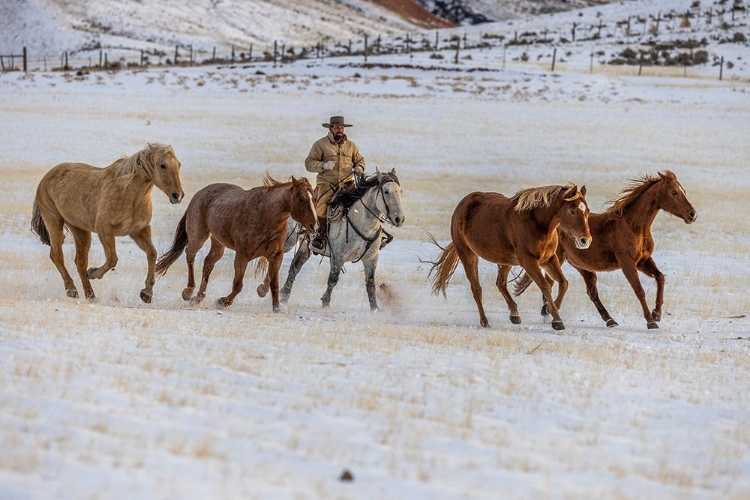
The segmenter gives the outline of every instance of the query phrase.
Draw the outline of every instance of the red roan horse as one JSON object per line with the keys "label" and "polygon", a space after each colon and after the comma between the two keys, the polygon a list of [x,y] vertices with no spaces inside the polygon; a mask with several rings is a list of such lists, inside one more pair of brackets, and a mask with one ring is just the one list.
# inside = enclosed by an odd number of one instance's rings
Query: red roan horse
{"label": "red roan horse", "polygon": [[[664,278],[651,256],[655,246],[651,231],[651,226],[660,209],[681,218],[687,224],[693,223],[697,216],[696,210],[688,200],[685,191],[673,172],[667,171],[656,176],[646,176],[635,180],[612,202],[612,206],[603,213],[591,213],[589,220],[593,241],[591,247],[584,251],[579,250],[571,239],[560,233],[557,255],[562,263],[565,259],[578,270],[585,282],[588,295],[608,327],[613,327],[618,325],[600,301],[597,286],[597,272],[621,269],[639,300],[649,329],[659,328],[657,322],[661,320],[664,289]],[[639,280],[638,271],[656,280],[657,288],[655,308],[650,312],[645,296],[645,292]],[[514,295],[520,295],[531,282],[528,276],[522,274],[516,283]]]}
{"label": "red roan horse", "polygon": [[[507,277],[513,265],[521,265],[547,298],[553,316],[552,327],[557,330],[565,329],[558,310],[568,285],[555,252],[558,241],[558,228],[570,235],[576,246],[584,250],[592,243],[587,220],[589,211],[585,198],[586,189],[570,184],[566,186],[550,186],[522,190],[510,198],[498,193],[474,192],[463,198],[454,211],[451,221],[451,243],[444,249],[430,271],[431,276],[434,270],[433,293],[444,292],[460,258],[464,267],[480,317],[480,326],[489,327],[482,303],[482,293],[478,273],[478,257],[498,264],[496,285],[509,307],[511,322],[518,325],[521,321],[517,306],[507,288]],[[551,295],[551,286],[545,279],[540,266],[559,283],[558,297],[553,303]]]}
{"label": "red roan horse", "polygon": [[[208,185],[195,194],[177,227],[172,247],[156,263],[156,273],[162,276],[185,250],[188,269],[188,283],[182,294],[183,299],[197,304],[205,297],[209,276],[215,264],[222,256],[226,247],[235,251],[233,288],[228,296],[220,298],[217,304],[221,307],[230,306],[236,296],[243,289],[243,279],[248,263],[255,258],[264,257],[268,262],[273,312],[279,312],[279,288],[278,275],[284,252],[284,242],[287,230],[287,220],[290,216],[301,224],[307,231],[312,232],[317,221],[314,206],[312,186],[306,178],[296,179],[292,177],[291,182],[281,183],[266,175],[264,185],[247,190],[235,185],[223,183]],[[195,256],[209,237],[212,243],[204,261],[201,284],[197,295],[193,298],[195,285],[194,270]]]}

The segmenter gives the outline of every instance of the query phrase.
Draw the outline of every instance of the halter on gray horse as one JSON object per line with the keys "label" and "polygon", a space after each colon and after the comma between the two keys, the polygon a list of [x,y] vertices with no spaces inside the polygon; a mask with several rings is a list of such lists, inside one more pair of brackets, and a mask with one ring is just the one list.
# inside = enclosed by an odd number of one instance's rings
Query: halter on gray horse
{"label": "halter on gray horse", "polygon": [[[363,262],[365,272],[366,288],[371,309],[375,311],[378,307],[375,294],[375,271],[378,262],[383,223],[388,223],[400,228],[405,219],[401,204],[401,188],[395,169],[388,173],[377,171],[371,176],[359,179],[357,185],[352,190],[342,190],[331,202],[329,208],[329,224],[328,245],[323,255],[330,257],[330,269],[326,291],[321,299],[324,307],[329,307],[332,292],[337,283],[344,262]],[[309,238],[297,232],[296,225],[290,218],[288,227],[286,252],[299,240],[299,246],[291,263],[287,280],[280,294],[280,302],[286,302],[290,295],[296,277],[302,267],[311,256]],[[262,284],[258,289],[258,294],[262,293]]]}

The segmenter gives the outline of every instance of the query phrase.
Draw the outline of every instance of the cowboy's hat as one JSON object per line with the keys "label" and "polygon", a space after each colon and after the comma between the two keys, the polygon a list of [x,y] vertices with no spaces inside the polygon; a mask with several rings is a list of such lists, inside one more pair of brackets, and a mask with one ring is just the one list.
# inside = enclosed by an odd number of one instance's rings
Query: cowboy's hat
{"label": "cowboy's hat", "polygon": [[331,123],[323,123],[322,126],[326,128],[329,128],[334,125],[342,125],[345,127],[349,127],[353,126],[350,124],[346,124],[343,116],[331,116],[329,122]]}

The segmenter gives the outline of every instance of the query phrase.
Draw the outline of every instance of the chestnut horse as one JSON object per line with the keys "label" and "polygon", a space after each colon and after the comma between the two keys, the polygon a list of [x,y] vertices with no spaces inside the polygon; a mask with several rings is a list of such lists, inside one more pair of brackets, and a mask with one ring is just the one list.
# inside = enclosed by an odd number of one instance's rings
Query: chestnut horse
{"label": "chestnut horse", "polygon": [[[51,169],[43,178],[38,186],[33,207],[31,226],[42,242],[50,247],[50,258],[62,276],[68,298],[78,298],[78,291],[64,264],[63,249],[64,227],[72,233],[76,248],[75,261],[86,299],[93,300],[95,295],[89,279],[99,279],[116,266],[118,260],[115,243],[115,236],[130,236],[147,255],[148,267],[145,288],[139,293],[142,300],[148,304],[153,296],[154,270],[157,254],[152,242],[150,221],[152,216],[151,190],[155,185],[166,194],[172,204],[180,203],[184,195],[180,179],[180,164],[171,146],[148,144],[144,149],[129,157],[119,159],[104,169],[81,163],[62,163]],[[101,267],[87,269],[92,232],[97,233],[104,250],[105,262]]]}
{"label": "chestnut horse", "polygon": [[[591,240],[587,219],[589,211],[585,198],[586,188],[569,184],[565,186],[549,186],[522,190],[510,198],[498,193],[474,192],[463,198],[454,211],[451,221],[451,242],[443,251],[428,273],[436,272],[433,281],[433,293],[442,292],[445,297],[447,284],[460,260],[470,283],[473,296],[478,308],[481,326],[489,327],[482,303],[482,293],[478,273],[478,257],[499,265],[496,285],[509,307],[511,323],[518,325],[521,321],[517,306],[507,289],[507,277],[513,265],[521,265],[542,291],[549,303],[553,317],[552,326],[557,331],[565,328],[558,310],[568,285],[555,252],[558,240],[557,228],[570,235],[577,247],[584,249],[589,247]],[[559,284],[557,300],[552,302],[551,287],[539,268],[544,268]]]}
{"label": "chestnut horse", "polygon": [[[680,218],[687,224],[693,223],[697,216],[696,210],[688,200],[684,189],[670,170],[655,176],[646,176],[635,180],[614,200],[604,213],[590,213],[589,223],[593,237],[592,246],[584,252],[576,248],[571,239],[564,234],[560,235],[557,255],[562,263],[565,259],[578,270],[585,282],[588,296],[609,328],[619,325],[610,315],[599,298],[597,286],[597,272],[621,269],[639,300],[649,329],[657,329],[662,313],[664,286],[664,277],[651,256],[655,246],[650,227],[659,211],[663,210]],[[657,287],[655,308],[650,311],[646,301],[645,292],[639,280],[638,271],[656,280]],[[515,285],[515,295],[520,295],[531,282],[527,275],[521,275]]]}
{"label": "chestnut horse", "polygon": [[[292,178],[289,182],[281,183],[265,175],[264,185],[247,190],[235,185],[223,183],[211,184],[198,191],[191,201],[177,228],[172,247],[157,261],[156,270],[157,275],[164,275],[185,249],[188,268],[188,283],[182,294],[183,299],[197,305],[205,296],[209,277],[216,263],[222,256],[226,247],[235,251],[233,288],[229,295],[218,300],[219,307],[228,307],[243,288],[243,279],[248,263],[252,260],[263,256],[268,262],[273,312],[279,312],[279,289],[278,274],[282,261],[287,230],[287,220],[290,216],[301,224],[307,231],[312,232],[317,222],[312,185],[306,178]],[[196,255],[209,237],[211,241],[210,249],[204,260],[201,284],[197,295],[193,298],[195,286],[194,265]]]}

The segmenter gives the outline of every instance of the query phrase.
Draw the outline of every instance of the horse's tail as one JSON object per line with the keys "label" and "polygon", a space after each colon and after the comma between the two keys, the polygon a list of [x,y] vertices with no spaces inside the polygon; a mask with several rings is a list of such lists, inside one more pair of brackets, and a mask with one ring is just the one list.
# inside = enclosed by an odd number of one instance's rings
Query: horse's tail
{"label": "horse's tail", "polygon": [[50,239],[49,234],[41,214],[40,208],[36,202],[34,202],[32,211],[31,228],[32,232],[38,235],[42,243],[46,245],[50,246]]}
{"label": "horse's tail", "polygon": [[[453,243],[449,243],[442,251],[437,261],[432,263],[432,267],[429,272],[428,277],[435,274],[432,280],[433,285],[432,292],[435,295],[441,292],[445,298],[446,294],[446,289],[449,281],[456,269],[459,259]],[[433,240],[434,243],[441,248],[437,243]]]}
{"label": "horse's tail", "polygon": [[533,282],[529,275],[524,271],[515,279],[514,290],[513,292],[514,296],[520,296]]}
{"label": "horse's tail", "polygon": [[155,274],[158,276],[163,276],[171,265],[178,259],[186,247],[188,242],[188,238],[186,228],[186,222],[187,210],[177,225],[172,246],[169,250],[158,259],[155,269]]}

